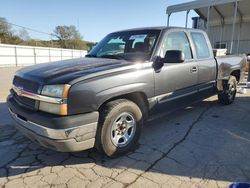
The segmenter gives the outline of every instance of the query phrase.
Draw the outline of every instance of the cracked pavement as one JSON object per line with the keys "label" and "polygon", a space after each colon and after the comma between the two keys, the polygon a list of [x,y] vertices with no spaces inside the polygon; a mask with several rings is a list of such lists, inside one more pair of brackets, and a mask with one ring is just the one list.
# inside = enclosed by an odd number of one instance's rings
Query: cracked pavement
{"label": "cracked pavement", "polygon": [[7,89],[11,84],[3,82],[2,76],[4,71],[6,76],[12,77],[14,68],[0,68],[0,86],[4,91],[0,92],[0,128],[0,187],[16,187],[20,188],[25,187],[69,187],[114,187],[116,188],[123,187],[227,187],[231,183],[237,181],[245,182],[250,181],[250,126],[249,122],[250,118],[250,90],[245,94],[239,94],[234,104],[227,106],[222,106],[217,103],[217,97],[213,97],[188,107],[148,122],[144,128],[138,148],[134,151],[116,159],[110,159],[100,154],[94,149],[89,150],[77,153],[62,153],[53,151],[42,147],[28,140],[17,131],[15,129],[8,113],[5,100]]}

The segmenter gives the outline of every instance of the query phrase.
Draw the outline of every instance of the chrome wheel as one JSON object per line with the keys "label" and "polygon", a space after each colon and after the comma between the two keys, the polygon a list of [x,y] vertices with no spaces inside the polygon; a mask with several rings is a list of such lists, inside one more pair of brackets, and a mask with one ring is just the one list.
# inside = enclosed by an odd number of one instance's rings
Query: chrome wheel
{"label": "chrome wheel", "polygon": [[228,96],[230,100],[233,100],[235,96],[236,92],[236,88],[234,84],[230,84],[228,90]]}
{"label": "chrome wheel", "polygon": [[128,145],[130,143],[134,136],[136,129],[136,123],[135,119],[132,114],[131,114],[127,112],[123,112],[125,113],[121,113],[115,120],[112,125],[111,132],[111,139],[113,144],[117,147],[124,147]]}

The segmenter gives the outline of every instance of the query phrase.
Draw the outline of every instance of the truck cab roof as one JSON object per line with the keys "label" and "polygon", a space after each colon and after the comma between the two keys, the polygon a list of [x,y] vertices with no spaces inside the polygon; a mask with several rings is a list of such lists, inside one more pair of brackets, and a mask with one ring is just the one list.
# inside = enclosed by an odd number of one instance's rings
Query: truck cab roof
{"label": "truck cab roof", "polygon": [[177,29],[183,30],[182,31],[184,30],[193,31],[202,31],[202,30],[190,28],[178,27],[174,27],[170,26],[172,27],[162,26],[155,26],[151,27],[146,27],[134,28],[122,30],[120,30],[112,33],[121,32],[135,31],[142,30],[162,30],[160,31],[164,30]]}

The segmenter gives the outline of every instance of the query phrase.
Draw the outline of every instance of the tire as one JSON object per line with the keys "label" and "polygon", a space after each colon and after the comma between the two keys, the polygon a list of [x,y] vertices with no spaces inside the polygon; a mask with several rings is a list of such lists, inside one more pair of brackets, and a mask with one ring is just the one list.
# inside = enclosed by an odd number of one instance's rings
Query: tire
{"label": "tire", "polygon": [[237,81],[235,76],[230,76],[229,80],[227,81],[229,82],[224,83],[223,90],[224,91],[219,92],[218,97],[218,99],[221,104],[228,105],[233,103],[235,99],[237,91]]}
{"label": "tire", "polygon": [[138,106],[134,102],[124,99],[120,99],[118,100],[112,101],[106,104],[105,107],[100,110],[100,115],[97,133],[96,140],[96,147],[100,152],[104,153],[108,156],[113,158],[124,154],[128,152],[133,150],[137,145],[141,132],[143,124],[143,116],[142,112]]}

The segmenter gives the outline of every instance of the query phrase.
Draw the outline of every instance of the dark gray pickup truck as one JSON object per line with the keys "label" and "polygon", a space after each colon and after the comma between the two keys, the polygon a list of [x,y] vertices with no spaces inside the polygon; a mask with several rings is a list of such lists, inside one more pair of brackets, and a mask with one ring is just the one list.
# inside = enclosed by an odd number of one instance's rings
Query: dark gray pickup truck
{"label": "dark gray pickup truck", "polygon": [[109,34],[88,53],[85,58],[68,60],[32,66],[17,71],[13,81],[13,86],[7,100],[10,113],[14,120],[16,127],[28,137],[44,146],[58,151],[69,152],[80,151],[94,147],[109,156],[114,157],[130,151],[136,146],[145,121],[157,113],[168,112],[213,95],[218,94],[219,101],[224,104],[231,104],[235,99],[237,83],[241,81],[246,57],[229,56],[215,57],[208,38],[205,32],[198,30],[179,28],[154,27],[152,28],[132,29]]}

